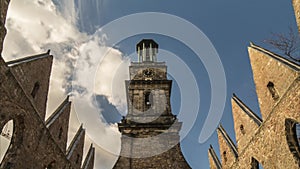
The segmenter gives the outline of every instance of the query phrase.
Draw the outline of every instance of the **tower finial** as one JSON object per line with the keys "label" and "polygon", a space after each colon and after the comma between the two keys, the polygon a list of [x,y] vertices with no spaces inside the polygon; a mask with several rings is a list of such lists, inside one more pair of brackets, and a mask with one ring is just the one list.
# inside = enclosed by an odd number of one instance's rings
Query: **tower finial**
{"label": "tower finial", "polygon": [[138,61],[141,62],[156,62],[157,60],[156,54],[158,53],[158,45],[154,40],[150,39],[143,39],[136,45],[136,49],[138,56]]}

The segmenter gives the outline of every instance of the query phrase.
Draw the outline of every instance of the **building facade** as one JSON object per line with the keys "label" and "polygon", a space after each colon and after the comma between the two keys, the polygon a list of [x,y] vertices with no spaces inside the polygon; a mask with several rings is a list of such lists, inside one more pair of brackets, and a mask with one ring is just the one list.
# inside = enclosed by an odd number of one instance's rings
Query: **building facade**
{"label": "building facade", "polygon": [[[62,169],[92,169],[94,164],[94,149],[91,145],[84,162],[82,162],[85,130],[80,126],[74,138],[67,149],[67,142],[71,104],[67,97],[49,118],[45,121],[46,107],[53,56],[48,52],[33,56],[27,57],[13,61],[5,62],[1,55],[0,60],[0,130],[2,139],[10,139],[10,144],[3,158],[0,162],[0,168],[7,169],[33,168]],[[9,0],[0,0],[0,53],[2,53],[3,42],[6,32],[6,30],[4,26]],[[13,130],[8,132],[4,131],[9,123],[13,125]]]}
{"label": "building facade", "polygon": [[[300,133],[300,68],[299,63],[295,63],[283,57],[254,44],[251,44],[248,48],[249,56],[252,69],[255,86],[262,118],[260,118],[240,99],[234,94],[231,100],[235,134],[236,138],[236,145],[232,140],[221,125],[217,128],[221,160],[219,160],[212,146],[210,147],[208,152],[210,167],[213,169],[241,168],[242,169],[249,168],[253,169],[264,168],[270,169],[277,168],[283,168],[296,169],[300,168],[300,141],[299,139]],[[300,22],[299,17],[299,0],[293,0],[296,18],[299,26]]]}
{"label": "building facade", "polygon": [[113,168],[116,169],[156,169],[160,168],[167,169],[191,169],[185,160],[181,151],[179,133],[182,123],[172,114],[170,100],[172,81],[167,79],[167,67],[165,62],[157,62],[156,54],[158,51],[158,44],[150,39],[145,39],[138,43],[136,48],[138,55],[138,62],[132,62],[129,69],[130,75],[130,80],[126,81],[126,88],[128,108],[128,113],[118,125],[119,130],[122,134],[121,141],[121,151],[120,156]]}

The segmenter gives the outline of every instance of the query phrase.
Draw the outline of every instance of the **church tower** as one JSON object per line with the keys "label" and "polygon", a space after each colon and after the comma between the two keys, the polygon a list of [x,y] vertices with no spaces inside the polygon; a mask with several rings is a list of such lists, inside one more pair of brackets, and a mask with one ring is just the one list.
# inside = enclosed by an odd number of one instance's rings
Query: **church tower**
{"label": "church tower", "polygon": [[130,76],[130,80],[126,80],[126,89],[128,109],[128,113],[118,125],[119,130],[122,134],[121,142],[121,149],[120,156],[113,168],[117,169],[190,169],[190,167],[185,160],[181,151],[179,133],[182,123],[172,114],[170,100],[172,81],[167,79],[167,67],[165,62],[157,62],[158,44],[151,39],[144,39],[136,45],[136,49],[138,57],[138,62],[132,62],[129,68]]}

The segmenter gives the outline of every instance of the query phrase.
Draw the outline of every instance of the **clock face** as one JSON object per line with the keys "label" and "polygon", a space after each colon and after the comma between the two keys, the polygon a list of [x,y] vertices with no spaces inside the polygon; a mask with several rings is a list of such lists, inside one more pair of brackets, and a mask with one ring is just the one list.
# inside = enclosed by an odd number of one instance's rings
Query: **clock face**
{"label": "clock face", "polygon": [[155,74],[154,73],[153,69],[145,69],[143,72],[145,77],[151,77]]}

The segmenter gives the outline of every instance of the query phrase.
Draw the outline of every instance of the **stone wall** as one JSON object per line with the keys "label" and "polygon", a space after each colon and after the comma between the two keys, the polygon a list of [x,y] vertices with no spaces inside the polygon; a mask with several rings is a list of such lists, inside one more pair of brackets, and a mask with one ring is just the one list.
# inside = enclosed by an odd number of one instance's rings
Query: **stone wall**
{"label": "stone wall", "polygon": [[[256,45],[252,44],[248,49],[258,101],[262,120],[253,112],[240,100],[234,95],[232,98],[232,110],[234,121],[234,128],[236,136],[238,154],[236,159],[231,152],[228,157],[227,151],[233,151],[229,145],[228,139],[220,134],[218,129],[218,135],[223,169],[232,168],[251,168],[258,169],[258,163],[264,168],[285,168],[296,169],[300,168],[300,146],[295,125],[300,123],[300,65],[288,60],[283,57]],[[300,32],[300,0],[293,0],[293,4],[297,23]],[[212,158],[212,146],[209,150],[209,160],[211,168],[217,168],[217,163]],[[228,159],[230,159],[228,164]]]}
{"label": "stone wall", "polygon": [[172,81],[167,79],[167,67],[164,62],[152,62],[133,62],[129,68],[130,76],[130,80],[126,81],[126,90],[128,106],[128,113],[118,125],[119,130],[122,134],[121,141],[121,150],[120,155],[113,169],[142,169],[146,168],[153,169],[161,168],[166,169],[190,169],[190,167],[185,160],[180,148],[180,138],[179,134],[182,124],[172,113],[170,100]]}
{"label": "stone wall", "polygon": [[114,169],[139,169],[152,168],[159,169],[157,168],[166,169],[170,168],[175,169],[190,169],[189,165],[187,163],[184,158],[184,157],[181,152],[180,144],[177,144],[177,145],[165,152],[151,157],[145,158],[134,158],[120,157],[114,167]]}
{"label": "stone wall", "polygon": [[[263,121],[256,117],[254,112],[250,111],[248,107],[238,100],[236,96],[233,97],[232,105],[236,136],[237,140],[238,155],[237,159],[232,158],[232,153],[224,155],[222,152],[231,150],[224,137],[219,134],[219,139],[222,164],[222,168],[251,168],[255,163],[252,161],[256,161],[266,168],[287,168],[296,169],[300,167],[300,147],[296,137],[295,124],[300,122],[300,66],[286,59],[256,45],[252,44],[249,48],[249,54],[258,98]],[[223,161],[227,158],[231,160],[229,164]],[[243,124],[243,131],[241,131],[241,124]],[[210,164],[215,162],[210,159]],[[211,164],[213,168],[217,164]],[[269,82],[273,83],[270,87]]]}
{"label": "stone wall", "polygon": [[[241,150],[245,149],[249,141],[256,131],[258,130],[259,126],[256,121],[255,121],[251,115],[253,114],[246,105],[244,105],[242,101],[235,96],[234,95],[231,101],[232,105],[232,110],[234,125],[234,129],[236,137],[236,142],[238,146],[237,148],[239,153],[241,153]],[[246,111],[250,111],[250,112],[247,113]],[[258,121],[261,121],[259,118]]]}
{"label": "stone wall", "polygon": [[[19,73],[27,73],[22,69],[18,69],[19,71],[11,67],[0,58],[0,91],[1,95],[0,100],[0,132],[8,121],[13,120],[14,126],[10,147],[8,149],[1,163],[0,168],[8,168],[15,169],[22,168],[25,166],[29,168],[43,168],[47,167],[58,168],[81,168],[83,152],[84,138],[84,133],[83,129],[79,130],[73,141],[68,150],[68,156],[66,156],[67,132],[69,122],[70,104],[68,100],[64,101],[65,108],[63,110],[60,106],[55,112],[53,117],[52,115],[45,123],[44,117],[46,104],[44,102],[45,99],[35,100],[28,91],[34,90],[32,84],[20,79],[26,77],[26,74],[22,77]],[[46,75],[41,72],[37,75],[33,75],[33,77],[37,76],[37,79],[44,79],[45,83],[41,81],[40,85],[48,85],[49,77],[48,71],[46,71]],[[28,64],[42,58],[35,58],[29,57],[29,60],[23,59],[21,63],[17,62],[12,62],[15,64]],[[40,87],[36,92],[42,95],[47,96],[47,93],[43,93],[48,90]],[[47,65],[52,63],[52,57],[49,55],[45,55]],[[91,166],[92,164],[86,162],[86,165]],[[42,100],[42,104],[38,102]]]}
{"label": "stone wall", "polygon": [[298,30],[300,34],[300,0],[293,0],[293,4],[295,13],[296,21],[298,25]]}
{"label": "stone wall", "polygon": [[[14,125],[11,137],[11,142],[8,149],[5,154],[3,159],[0,163],[0,168],[18,169],[26,167],[26,168],[79,169],[82,167],[91,169],[94,164],[94,149],[91,145],[87,158],[82,166],[82,158],[84,142],[84,131],[81,127],[76,135],[73,142],[68,150],[68,156],[66,156],[67,135],[68,131],[70,108],[70,103],[67,98],[63,103],[66,108],[59,107],[49,119],[45,121],[46,104],[53,58],[48,52],[39,55],[27,57],[13,61],[6,62],[0,56],[0,91],[1,95],[0,100],[0,133],[8,121],[12,120]],[[0,52],[2,51],[3,41],[7,32],[4,26],[9,0],[0,0]]]}

